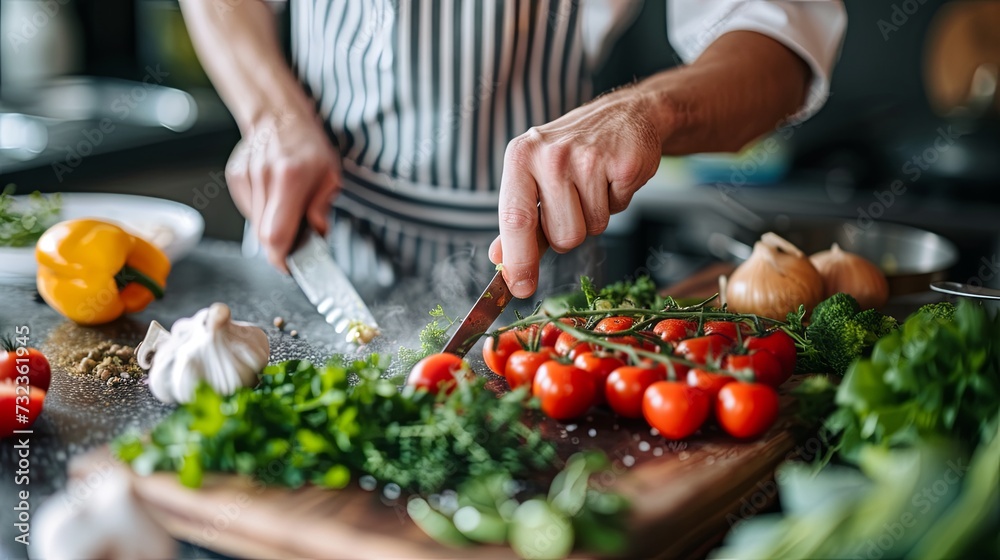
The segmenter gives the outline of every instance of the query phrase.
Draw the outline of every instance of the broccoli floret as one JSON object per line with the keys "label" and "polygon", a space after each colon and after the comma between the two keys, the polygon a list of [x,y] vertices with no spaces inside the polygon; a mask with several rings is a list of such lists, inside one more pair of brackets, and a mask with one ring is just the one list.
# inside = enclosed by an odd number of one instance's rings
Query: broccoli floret
{"label": "broccoli floret", "polygon": [[893,317],[885,315],[873,309],[868,309],[856,315],[853,320],[859,324],[867,331],[866,346],[874,344],[877,340],[899,328],[899,322]]}
{"label": "broccoli floret", "polygon": [[844,293],[837,293],[816,305],[812,312],[811,319],[812,324],[828,324],[830,325],[853,318],[860,310],[859,305],[855,298],[848,294]]}
{"label": "broccoli floret", "polygon": [[921,307],[917,311],[918,314],[926,314],[939,319],[950,322],[954,319],[956,308],[952,303],[946,302],[939,302],[937,303],[927,304]]}
{"label": "broccoli floret", "polygon": [[816,355],[815,366],[822,369],[814,373],[828,373],[844,374],[850,364],[861,355],[865,347],[869,332],[859,323],[852,318],[848,319],[834,322],[814,322],[806,330],[806,337],[816,350]]}

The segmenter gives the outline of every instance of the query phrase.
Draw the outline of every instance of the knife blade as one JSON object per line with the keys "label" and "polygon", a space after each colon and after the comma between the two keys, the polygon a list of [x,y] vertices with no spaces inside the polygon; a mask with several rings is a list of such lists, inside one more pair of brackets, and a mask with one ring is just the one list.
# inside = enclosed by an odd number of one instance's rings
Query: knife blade
{"label": "knife blade", "polygon": [[378,326],[376,320],[350,281],[331,256],[327,244],[314,230],[306,229],[298,236],[296,247],[285,260],[291,274],[308,299],[324,317],[326,322],[334,326],[335,331],[348,337],[348,341],[365,343],[378,334]]}
{"label": "knife blade", "polygon": [[498,271],[490,283],[458,327],[442,351],[464,357],[481,336],[488,330],[504,310],[513,297],[500,271]]}

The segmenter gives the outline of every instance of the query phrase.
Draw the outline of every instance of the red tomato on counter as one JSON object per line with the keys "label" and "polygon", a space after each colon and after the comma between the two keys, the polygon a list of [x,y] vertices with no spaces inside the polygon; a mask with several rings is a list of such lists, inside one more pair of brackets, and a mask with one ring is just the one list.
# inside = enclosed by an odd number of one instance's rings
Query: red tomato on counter
{"label": "red tomato on counter", "polygon": [[775,389],[764,384],[756,383],[733,382],[726,385],[719,392],[715,405],[716,417],[721,427],[732,436],[740,438],[751,438],[761,435],[772,426],[777,418],[779,409],[779,398]]}
{"label": "red tomato on counter", "polygon": [[433,393],[444,391],[448,394],[455,389],[458,377],[471,374],[469,366],[461,357],[448,353],[439,353],[428,356],[417,362],[407,377],[407,385],[428,390]]}
{"label": "red tomato on counter", "polygon": [[726,336],[735,342],[738,338],[737,333],[737,329],[739,329],[741,336],[745,338],[751,334],[752,330],[748,324],[740,322],[727,321],[721,320],[710,320],[703,323],[703,331],[705,335],[716,334],[720,334]]}
{"label": "red tomato on counter", "polygon": [[554,348],[557,354],[561,356],[566,356],[573,360],[579,353],[589,352],[595,350],[594,346],[588,342],[584,342],[576,338],[572,333],[566,332],[562,332],[557,339]]}
{"label": "red tomato on counter", "polygon": [[17,384],[13,381],[2,381],[0,385],[0,439],[12,436],[15,430],[29,429],[33,424],[42,411],[46,391],[38,387],[24,384]]}
{"label": "red tomato on counter", "polygon": [[745,339],[744,346],[750,350],[761,350],[769,352],[778,360],[781,365],[783,373],[782,383],[794,373],[796,364],[797,350],[794,340],[785,332],[779,329],[760,336],[752,336]]}
{"label": "red tomato on counter", "polygon": [[488,337],[483,346],[483,355],[484,361],[489,369],[498,375],[504,376],[508,358],[516,351],[523,349],[537,332],[537,326],[533,325],[525,329],[514,329],[506,331],[495,337]]}
{"label": "red tomato on counter", "polygon": [[0,383],[9,380],[14,383],[16,377],[26,375],[28,384],[48,392],[51,380],[51,370],[48,360],[38,349],[26,348],[21,348],[0,350]]}
{"label": "red tomato on counter", "polygon": [[706,393],[685,383],[680,382],[660,381],[649,386],[643,395],[642,404],[642,413],[648,423],[659,431],[661,435],[668,439],[683,439],[694,433],[704,424],[709,414],[711,401]]}
{"label": "red tomato on counter", "polygon": [[785,379],[781,364],[771,353],[764,350],[752,350],[745,354],[739,355],[735,354],[727,355],[723,364],[725,370],[735,373],[748,373],[752,372],[754,381],[773,387],[779,386]]}
{"label": "red tomato on counter", "polygon": [[653,333],[660,337],[663,341],[675,343],[694,336],[697,332],[697,321],[678,319],[664,319],[657,323],[653,329]]}
{"label": "red tomato on counter", "polygon": [[705,336],[687,339],[682,341],[676,346],[675,353],[693,362],[704,364],[720,360],[725,353],[735,344],[733,340],[724,335],[718,334],[711,334]]}
{"label": "red tomato on counter", "polygon": [[686,380],[689,385],[705,392],[713,403],[721,389],[726,385],[735,381],[732,377],[722,374],[707,372],[700,369],[692,369],[687,373]]}
{"label": "red tomato on counter", "polygon": [[654,383],[665,379],[665,372],[662,367],[630,366],[622,366],[612,371],[606,380],[605,393],[607,402],[613,411],[622,416],[633,418],[638,418],[642,416],[642,403],[643,395],[647,388]]}
{"label": "red tomato on counter", "polygon": [[[552,323],[547,323],[542,328],[541,333],[540,346],[545,347],[555,347],[558,337],[564,332]],[[568,326],[578,327],[582,325],[583,321],[576,318],[562,318],[557,321]]]}
{"label": "red tomato on counter", "polygon": [[542,364],[552,359],[556,356],[554,350],[547,348],[543,348],[536,352],[525,350],[519,350],[510,355],[506,365],[505,373],[505,377],[510,387],[513,389],[526,385],[530,387],[534,380],[537,371]]}
{"label": "red tomato on counter", "polygon": [[585,352],[577,355],[574,361],[574,365],[591,376],[595,383],[596,388],[595,401],[596,405],[603,404],[606,400],[605,391],[607,379],[612,371],[625,365],[623,361],[612,354],[603,352]]}
{"label": "red tomato on counter", "polygon": [[532,394],[540,400],[542,411],[551,418],[558,420],[566,420],[580,416],[590,409],[595,399],[596,387],[593,380],[589,374],[570,364],[564,364],[551,359],[540,366],[535,376],[532,388]]}

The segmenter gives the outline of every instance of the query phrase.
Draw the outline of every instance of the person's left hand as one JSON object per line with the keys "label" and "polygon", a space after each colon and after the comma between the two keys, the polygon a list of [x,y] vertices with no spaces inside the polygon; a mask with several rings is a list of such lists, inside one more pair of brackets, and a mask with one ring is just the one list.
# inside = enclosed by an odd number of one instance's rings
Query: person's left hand
{"label": "person's left hand", "polygon": [[545,246],[537,240],[539,227],[549,245],[559,253],[567,252],[583,243],[587,235],[598,235],[606,229],[610,215],[625,210],[634,194],[656,171],[661,158],[661,139],[651,118],[651,102],[636,88],[628,88],[609,94],[570,112],[553,122],[533,128],[510,142],[506,148],[499,198],[499,217],[500,235],[490,247],[490,258],[496,264],[502,263],[505,278],[514,297],[529,298],[537,288],[539,262]]}

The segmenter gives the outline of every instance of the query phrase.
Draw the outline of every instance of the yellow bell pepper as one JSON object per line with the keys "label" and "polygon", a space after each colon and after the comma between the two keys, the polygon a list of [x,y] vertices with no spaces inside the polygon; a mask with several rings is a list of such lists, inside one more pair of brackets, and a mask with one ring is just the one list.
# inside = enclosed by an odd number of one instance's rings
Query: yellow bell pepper
{"label": "yellow bell pepper", "polygon": [[169,260],[162,251],[143,239],[132,235],[116,225],[93,219],[78,219],[61,222],[48,229],[39,239],[36,246],[36,258],[38,262],[37,287],[43,299],[58,312],[79,324],[92,325],[107,323],[127,313],[140,311],[155,299],[161,298],[171,266]]}

